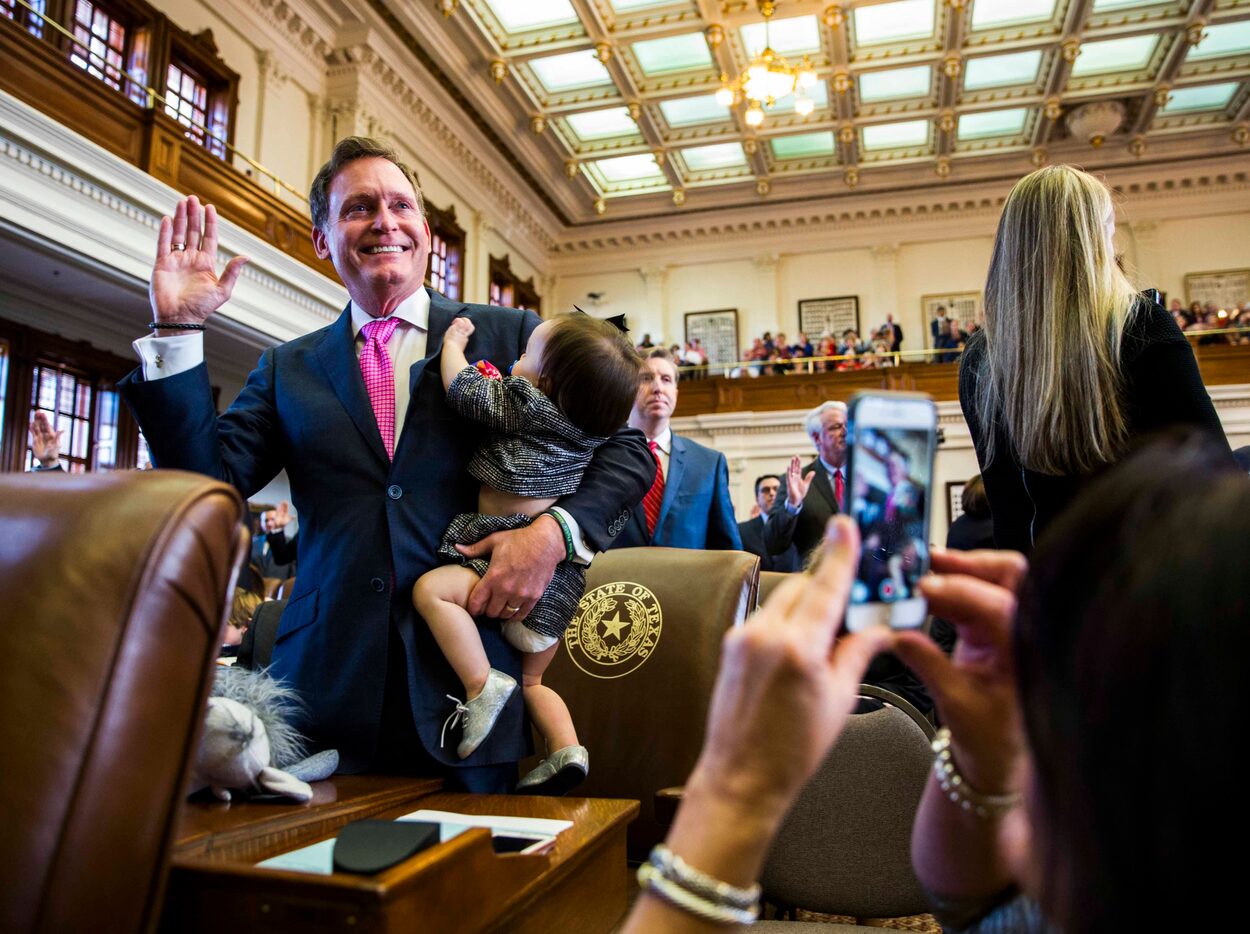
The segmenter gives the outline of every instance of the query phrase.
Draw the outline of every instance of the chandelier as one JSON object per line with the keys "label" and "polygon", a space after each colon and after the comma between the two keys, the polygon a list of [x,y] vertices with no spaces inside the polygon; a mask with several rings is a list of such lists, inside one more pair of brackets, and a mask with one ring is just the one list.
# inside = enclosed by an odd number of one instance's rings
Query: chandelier
{"label": "chandelier", "polygon": [[776,8],[776,0],[758,0],[758,8],[765,21],[765,48],[754,57],[746,69],[731,81],[726,73],[721,75],[721,87],[716,94],[716,101],[726,108],[743,101],[746,105],[745,122],[753,128],[762,124],[765,110],[773,110],[777,101],[791,94],[795,94],[794,111],[801,116],[807,116],[814,111],[814,101],[805,92],[816,84],[817,76],[807,55],[794,67],[780,54],[771,48],[769,22]]}

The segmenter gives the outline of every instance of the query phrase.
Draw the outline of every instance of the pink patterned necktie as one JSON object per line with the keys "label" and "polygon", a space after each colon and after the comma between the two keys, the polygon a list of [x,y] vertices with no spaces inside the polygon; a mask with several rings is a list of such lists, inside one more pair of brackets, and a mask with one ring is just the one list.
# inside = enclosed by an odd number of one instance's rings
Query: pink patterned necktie
{"label": "pink patterned necktie", "polygon": [[361,328],[366,340],[360,355],[359,361],[366,389],[370,398],[384,446],[389,460],[394,458],[396,402],[393,363],[385,346],[397,327],[399,319],[392,317],[370,320]]}

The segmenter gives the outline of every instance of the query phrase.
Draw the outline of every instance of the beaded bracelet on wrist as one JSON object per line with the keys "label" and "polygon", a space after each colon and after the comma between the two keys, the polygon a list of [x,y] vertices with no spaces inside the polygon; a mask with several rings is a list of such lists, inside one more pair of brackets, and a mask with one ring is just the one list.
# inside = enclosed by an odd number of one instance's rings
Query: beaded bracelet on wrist
{"label": "beaded bracelet on wrist", "polygon": [[161,322],[153,321],[148,324],[147,328],[154,331],[161,330],[206,331],[205,325],[197,323],[167,322]]}
{"label": "beaded bracelet on wrist", "polygon": [[656,866],[648,862],[639,867],[638,879],[642,887],[676,908],[713,923],[728,925],[748,925],[757,920],[759,913],[758,905],[753,905],[749,908],[741,908],[728,904],[714,902],[688,889],[664,876]]}
{"label": "beaded bracelet on wrist", "polygon": [[951,750],[951,731],[944,727],[938,730],[931,746],[935,755],[933,771],[941,789],[951,801],[965,811],[982,819],[997,818],[1007,813],[1019,804],[1022,796],[1017,792],[1002,794],[984,794],[973,789],[959,773],[955,765]]}

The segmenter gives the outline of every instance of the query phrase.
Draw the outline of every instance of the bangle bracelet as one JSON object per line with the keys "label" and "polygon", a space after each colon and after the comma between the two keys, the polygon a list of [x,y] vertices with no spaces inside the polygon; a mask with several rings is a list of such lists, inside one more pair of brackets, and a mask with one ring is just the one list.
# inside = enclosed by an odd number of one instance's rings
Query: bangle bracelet
{"label": "bangle bracelet", "polygon": [[1018,805],[1021,799],[1020,792],[1001,794],[984,794],[973,789],[959,773],[954,763],[951,748],[951,730],[944,727],[937,731],[932,747],[935,754],[933,770],[940,787],[950,800],[964,811],[983,819],[1002,816]]}
{"label": "bangle bracelet", "polygon": [[160,322],[154,321],[147,325],[148,329],[153,331],[162,330],[206,331],[205,325],[196,323],[166,322]]}
{"label": "bangle bracelet", "polygon": [[674,907],[702,919],[715,923],[727,925],[748,925],[754,923],[759,913],[757,904],[747,909],[738,908],[728,904],[719,904],[704,898],[665,877],[652,863],[646,862],[638,869],[638,879],[641,886]]}
{"label": "bangle bracelet", "polygon": [[552,517],[558,524],[562,532],[566,547],[566,560],[573,561],[576,556],[572,533],[566,521],[560,513],[553,509],[549,509],[544,514]]}
{"label": "bangle bracelet", "polygon": [[692,867],[679,856],[673,853],[664,843],[654,846],[648,860],[663,877],[689,891],[713,902],[745,910],[756,905],[761,895],[761,886],[757,883],[747,888],[738,888]]}

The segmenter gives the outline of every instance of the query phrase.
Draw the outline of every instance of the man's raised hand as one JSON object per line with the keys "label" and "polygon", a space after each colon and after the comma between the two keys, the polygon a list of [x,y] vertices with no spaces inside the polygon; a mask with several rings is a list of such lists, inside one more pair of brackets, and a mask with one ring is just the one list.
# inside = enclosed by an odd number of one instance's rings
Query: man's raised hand
{"label": "man's raised hand", "polygon": [[248,257],[238,256],[229,261],[218,277],[216,270],[218,240],[216,212],[212,205],[202,206],[195,196],[179,201],[172,218],[161,217],[157,253],[149,288],[149,292],[155,321],[163,323],[183,323],[200,324],[229,299],[243,267],[248,261]]}
{"label": "man's raised hand", "polygon": [[802,504],[811,486],[815,475],[815,470],[804,476],[802,472],[802,465],[800,457],[794,456],[787,469],[786,477],[787,491],[787,501],[792,509],[798,509]]}

